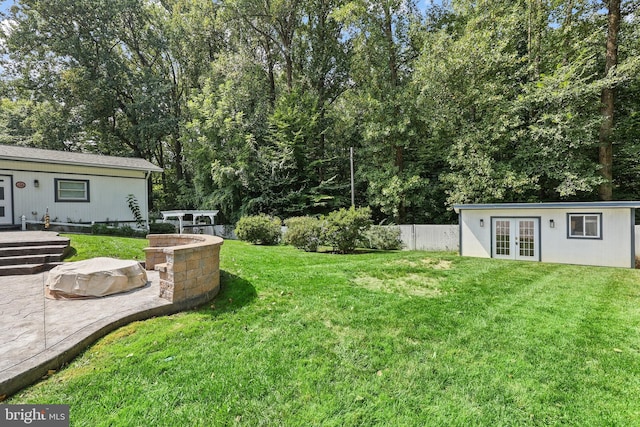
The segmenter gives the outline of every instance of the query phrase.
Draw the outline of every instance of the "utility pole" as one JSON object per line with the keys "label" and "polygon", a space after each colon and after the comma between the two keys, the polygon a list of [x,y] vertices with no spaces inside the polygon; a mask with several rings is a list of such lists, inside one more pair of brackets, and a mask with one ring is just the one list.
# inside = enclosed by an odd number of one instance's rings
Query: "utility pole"
{"label": "utility pole", "polygon": [[355,196],[354,175],[354,148],[350,146],[350,169],[351,175],[350,173],[351,183],[351,206],[355,208]]}

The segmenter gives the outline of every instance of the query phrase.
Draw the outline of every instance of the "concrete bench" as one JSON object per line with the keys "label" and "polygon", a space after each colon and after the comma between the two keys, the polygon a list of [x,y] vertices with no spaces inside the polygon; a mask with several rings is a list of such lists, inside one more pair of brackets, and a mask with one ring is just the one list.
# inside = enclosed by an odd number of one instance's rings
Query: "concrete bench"
{"label": "concrete bench", "polygon": [[147,236],[150,246],[144,249],[146,261],[144,266],[148,270],[155,270],[159,272],[160,280],[160,297],[175,303],[187,303],[191,305],[200,302],[205,302],[212,298],[219,292],[220,284],[219,255],[220,248],[223,243],[223,239],[215,236],[195,234],[152,234]]}

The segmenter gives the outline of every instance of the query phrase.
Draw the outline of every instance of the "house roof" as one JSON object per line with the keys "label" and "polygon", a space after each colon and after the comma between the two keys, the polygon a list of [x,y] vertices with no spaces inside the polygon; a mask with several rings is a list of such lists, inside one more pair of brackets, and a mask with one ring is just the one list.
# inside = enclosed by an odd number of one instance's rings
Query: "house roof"
{"label": "house roof", "polygon": [[578,208],[640,208],[640,201],[600,201],[596,202],[559,202],[537,203],[504,203],[482,204],[457,204],[453,206],[456,213],[459,213],[460,210],[478,210],[501,209],[555,209]]}
{"label": "house roof", "polygon": [[7,145],[0,145],[0,159],[7,160],[21,161],[88,166],[103,167],[132,170],[140,170],[152,172],[162,172],[163,169],[141,158],[135,158],[108,156],[103,155],[41,149],[28,147]]}

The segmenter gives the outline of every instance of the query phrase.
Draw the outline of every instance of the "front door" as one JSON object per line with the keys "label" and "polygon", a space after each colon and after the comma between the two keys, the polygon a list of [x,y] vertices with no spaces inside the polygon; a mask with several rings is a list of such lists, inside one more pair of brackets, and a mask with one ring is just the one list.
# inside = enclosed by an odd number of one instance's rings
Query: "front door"
{"label": "front door", "polygon": [[12,189],[12,177],[7,175],[0,175],[0,225],[13,224]]}
{"label": "front door", "polygon": [[492,250],[492,257],[496,258],[539,261],[539,218],[492,218],[492,231],[493,235]]}

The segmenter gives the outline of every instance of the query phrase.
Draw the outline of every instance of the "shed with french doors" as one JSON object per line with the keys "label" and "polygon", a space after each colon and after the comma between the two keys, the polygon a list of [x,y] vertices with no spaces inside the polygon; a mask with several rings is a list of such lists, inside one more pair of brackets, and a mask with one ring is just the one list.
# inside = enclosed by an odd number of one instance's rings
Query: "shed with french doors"
{"label": "shed with french doors", "polygon": [[513,203],[495,204],[465,204],[453,205],[459,216],[460,255],[465,256],[588,265],[635,268],[635,211],[640,205],[639,201],[608,201],[602,202]]}

